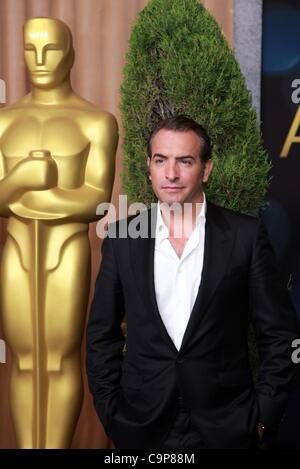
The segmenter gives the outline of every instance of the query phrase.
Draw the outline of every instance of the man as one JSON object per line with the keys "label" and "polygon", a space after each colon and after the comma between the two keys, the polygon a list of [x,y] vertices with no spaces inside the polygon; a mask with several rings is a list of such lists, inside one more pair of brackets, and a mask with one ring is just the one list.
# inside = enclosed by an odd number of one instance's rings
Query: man
{"label": "man", "polygon": [[[119,448],[252,448],[266,429],[274,427],[280,420],[286,400],[287,387],[292,377],[291,344],[296,335],[295,315],[285,288],[280,283],[273,252],[261,222],[254,218],[217,207],[206,200],[202,184],[208,181],[213,166],[210,142],[205,130],[194,121],[184,116],[175,116],[164,121],[150,134],[148,165],[151,183],[159,202],[156,208],[140,214],[140,224],[156,215],[153,222],[155,237],[150,236],[137,238],[108,237],[104,240],[102,262],[96,285],[87,332],[87,370],[97,412],[108,434]],[[255,391],[250,370],[247,342],[249,314],[254,322],[261,359],[259,380]],[[124,339],[120,324],[126,311],[127,319],[126,354],[122,354]],[[174,204],[188,209],[174,212],[167,209]],[[131,222],[119,221],[119,228]]]}

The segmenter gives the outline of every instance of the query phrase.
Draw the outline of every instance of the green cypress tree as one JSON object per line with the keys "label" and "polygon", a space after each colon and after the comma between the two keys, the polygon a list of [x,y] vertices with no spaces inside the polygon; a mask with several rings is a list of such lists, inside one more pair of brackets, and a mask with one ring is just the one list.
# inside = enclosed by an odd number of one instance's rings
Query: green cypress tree
{"label": "green cypress tree", "polygon": [[146,163],[146,141],[154,125],[162,118],[176,114],[185,114],[199,122],[207,129],[213,144],[214,169],[205,190],[209,199],[219,205],[243,212],[248,212],[263,206],[265,194],[269,183],[268,172],[270,168],[266,153],[262,146],[260,133],[255,111],[251,105],[251,99],[233,52],[228,46],[216,21],[197,0],[151,0],[138,17],[130,38],[130,44],[121,92],[121,107],[124,130],[124,159],[125,171],[122,176],[124,189],[131,201],[141,201],[148,204],[155,200],[147,178]]}

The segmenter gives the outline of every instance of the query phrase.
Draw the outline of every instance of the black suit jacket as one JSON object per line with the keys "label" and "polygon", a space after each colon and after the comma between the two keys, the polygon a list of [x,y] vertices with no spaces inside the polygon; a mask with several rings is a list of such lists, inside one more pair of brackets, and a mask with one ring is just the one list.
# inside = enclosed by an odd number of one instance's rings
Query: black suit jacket
{"label": "black suit jacket", "polygon": [[[182,396],[185,406],[191,409],[192,423],[208,448],[239,448],[248,447],[259,419],[267,426],[275,425],[281,417],[286,403],[288,385],[292,377],[291,344],[297,333],[295,314],[286,289],[281,282],[274,254],[262,223],[257,219],[218,207],[208,202],[206,216],[204,258],[201,285],[185,333],[181,348],[177,351],[161,319],[155,298],[154,279],[154,237],[138,238],[107,237],[103,242],[101,267],[96,282],[87,330],[87,373],[97,412],[107,432],[119,448],[156,448],[161,445],[175,416],[178,393]],[[261,361],[258,383],[254,388],[249,362],[248,338],[249,318],[253,320]],[[134,221],[149,222],[149,231],[155,227],[154,210],[141,213]],[[124,354],[124,338],[120,324],[126,311],[127,319],[126,354]],[[129,219],[117,223],[114,228],[126,229]]]}

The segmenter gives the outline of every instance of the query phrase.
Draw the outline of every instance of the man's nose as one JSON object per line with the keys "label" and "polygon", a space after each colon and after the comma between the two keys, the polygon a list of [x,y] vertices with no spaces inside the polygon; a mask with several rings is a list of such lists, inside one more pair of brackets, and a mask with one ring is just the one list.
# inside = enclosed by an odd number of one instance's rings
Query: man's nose
{"label": "man's nose", "polygon": [[178,170],[176,163],[169,163],[166,168],[166,173],[165,175],[168,180],[175,180],[179,177]]}

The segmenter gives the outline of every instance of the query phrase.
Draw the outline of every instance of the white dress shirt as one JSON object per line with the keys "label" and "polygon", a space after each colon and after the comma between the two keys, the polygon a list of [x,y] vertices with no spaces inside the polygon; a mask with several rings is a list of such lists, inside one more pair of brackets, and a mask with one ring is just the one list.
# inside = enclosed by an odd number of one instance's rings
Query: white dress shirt
{"label": "white dress shirt", "polygon": [[205,232],[206,206],[206,200],[204,192],[204,197],[202,207],[197,217],[196,226],[186,244],[180,259],[177,255],[168,238],[169,232],[161,214],[160,203],[157,204],[157,215],[155,245],[154,262],[154,279],[156,298],[159,311],[163,322],[169,335],[177,349],[180,349],[182,341],[197,295],[201,279],[203,264]]}

